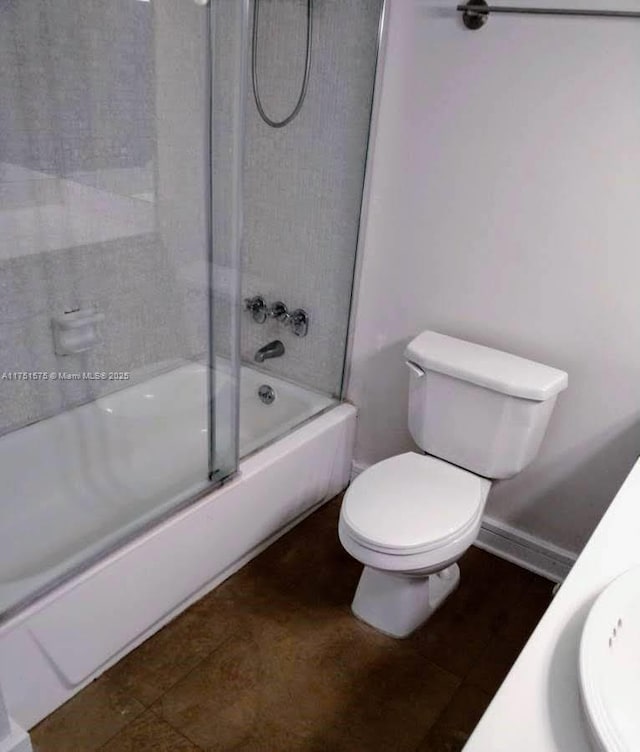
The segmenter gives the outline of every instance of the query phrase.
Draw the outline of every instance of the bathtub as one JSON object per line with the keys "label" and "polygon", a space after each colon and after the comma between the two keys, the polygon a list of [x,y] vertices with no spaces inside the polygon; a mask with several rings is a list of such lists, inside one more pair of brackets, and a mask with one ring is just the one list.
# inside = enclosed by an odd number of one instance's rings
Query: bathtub
{"label": "bathtub", "polygon": [[[185,507],[185,492],[195,496],[205,490],[208,466],[207,369],[196,363],[183,363],[160,375],[0,438],[0,611],[6,615],[0,626],[0,682],[11,716],[28,729],[194,601],[225,579],[302,517],[348,484],[356,414],[353,407],[245,366],[241,370],[239,439],[241,459],[238,473],[229,482]],[[221,408],[216,419],[229,421],[233,410],[229,369],[222,360],[216,366],[216,395]],[[265,405],[256,394],[263,383],[273,387],[276,398]]]}

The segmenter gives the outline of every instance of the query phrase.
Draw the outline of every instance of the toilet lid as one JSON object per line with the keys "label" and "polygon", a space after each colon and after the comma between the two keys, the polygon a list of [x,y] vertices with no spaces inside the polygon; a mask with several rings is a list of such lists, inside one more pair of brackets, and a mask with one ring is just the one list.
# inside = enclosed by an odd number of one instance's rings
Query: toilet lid
{"label": "toilet lid", "polygon": [[473,527],[482,513],[490,482],[467,471],[435,458],[411,452],[385,460],[370,467],[355,479],[345,494],[341,512],[342,519],[352,537],[366,547],[388,553],[405,554],[418,553],[440,547]]}

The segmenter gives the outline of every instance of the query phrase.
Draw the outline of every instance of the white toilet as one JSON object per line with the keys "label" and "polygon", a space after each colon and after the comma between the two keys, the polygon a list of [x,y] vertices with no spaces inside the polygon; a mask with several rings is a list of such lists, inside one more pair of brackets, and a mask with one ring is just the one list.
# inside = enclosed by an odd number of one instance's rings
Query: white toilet
{"label": "white toilet", "polygon": [[456,562],[477,537],[492,479],[508,478],[523,470],[537,455],[559,392],[565,389],[569,380],[565,372],[506,353],[426,330],[408,345],[404,355],[410,370],[409,429],[414,440],[426,454],[410,452],[374,464],[355,479],[344,496],[339,523],[339,537],[344,548],[365,566],[351,606],[355,616],[379,630],[395,637],[406,637],[424,623],[458,585],[460,574]]}

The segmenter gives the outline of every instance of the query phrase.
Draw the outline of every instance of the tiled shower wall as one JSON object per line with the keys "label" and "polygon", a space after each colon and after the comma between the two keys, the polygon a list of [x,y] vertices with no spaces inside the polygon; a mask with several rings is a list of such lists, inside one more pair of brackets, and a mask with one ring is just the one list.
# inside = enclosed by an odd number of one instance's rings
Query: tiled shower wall
{"label": "tiled shower wall", "polygon": [[0,91],[3,97],[0,112],[0,161],[59,175],[108,167],[119,168],[145,165],[152,159],[154,110],[152,9],[149,3],[94,0],[28,0],[3,0],[0,4]]}
{"label": "tiled shower wall", "polygon": [[[265,362],[264,369],[332,394],[339,392],[346,339],[377,53],[377,39],[382,0],[314,0],[313,60],[307,96],[298,118],[282,129],[274,130],[261,121],[248,85],[245,189],[245,245],[243,255],[243,296],[261,294],[270,302],[282,300],[291,308],[304,307],[312,316],[308,336],[300,339],[274,321],[258,326],[246,312],[242,316],[242,357],[251,362],[257,349],[277,337],[285,343],[286,353],[282,358]],[[306,28],[306,0],[260,0],[258,75],[263,106],[270,117],[280,119],[290,112],[299,93],[304,67]]]}
{"label": "tiled shower wall", "polygon": [[[175,268],[157,233],[0,261],[0,372],[97,372],[102,371],[131,372],[139,379],[177,358],[202,350],[201,335],[194,323],[200,316],[200,302],[193,303],[175,279]],[[126,386],[130,382],[104,381],[56,381],[12,380],[0,378],[0,432],[4,432],[91,400],[103,393]],[[69,356],[55,356],[51,329],[52,312],[60,313],[70,307],[86,307],[96,305],[105,318],[100,342],[87,353]]]}
{"label": "tiled shower wall", "polygon": [[[0,110],[0,165],[19,166],[38,180],[2,181],[16,170],[0,170],[0,223],[4,208],[32,210],[15,242],[26,244],[25,253],[16,254],[3,227],[0,239],[0,371],[138,371],[139,378],[176,358],[202,356],[207,349],[207,292],[204,215],[206,69],[204,53],[208,30],[196,3],[63,0],[59,2],[0,2],[0,91],[5,105]],[[302,340],[274,322],[258,325],[242,314],[242,359],[252,361],[256,349],[277,336],[285,342],[286,356],[264,363],[264,369],[332,394],[339,390],[346,337],[377,48],[377,33],[382,0],[315,0],[313,63],[307,98],[298,119],[282,130],[272,130],[259,119],[249,88],[247,103],[243,270],[243,295],[263,294],[269,302],[282,299],[292,308],[303,307],[312,315],[309,335]],[[303,71],[306,24],[304,0],[261,0],[259,75],[264,106],[273,117],[282,117],[295,103]],[[123,384],[92,382],[47,383],[0,381],[0,434],[83,402]],[[71,185],[83,187],[99,204],[105,195],[90,193],[96,188],[134,207],[133,230],[100,233],[100,222],[75,223],[68,243],[54,237],[55,218],[46,225],[47,212]],[[74,307],[95,305],[105,314],[100,343],[85,355],[63,357],[54,355],[50,318]],[[229,206],[229,170],[223,158],[216,163],[218,239],[215,297],[219,300],[216,351],[225,354],[228,337],[229,288],[233,274],[225,257],[226,216]],[[225,19],[232,4],[216,5],[220,23],[214,29],[218,61],[214,134],[219,137],[214,146],[226,154],[234,79],[226,65]],[[118,218],[111,202],[101,213],[111,230]],[[156,190],[156,204],[144,202]]]}
{"label": "tiled shower wall", "polygon": [[[206,43],[209,38],[205,12],[193,3],[84,0],[33,0],[0,2],[0,330],[0,373],[128,371],[138,380],[167,367],[178,358],[201,356],[207,350],[206,246],[203,238],[206,106]],[[43,381],[0,379],[0,434],[132,383],[108,381]],[[99,343],[85,354],[56,356],[50,320],[73,308],[95,306],[104,314]]]}

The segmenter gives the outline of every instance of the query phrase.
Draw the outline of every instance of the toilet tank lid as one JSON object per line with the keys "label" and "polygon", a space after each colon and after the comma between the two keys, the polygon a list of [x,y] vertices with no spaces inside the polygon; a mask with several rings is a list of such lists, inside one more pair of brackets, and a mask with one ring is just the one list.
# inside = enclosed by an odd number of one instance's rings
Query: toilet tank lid
{"label": "toilet tank lid", "polygon": [[538,401],[550,399],[566,388],[568,383],[568,376],[566,372],[515,355],[431,331],[425,331],[412,340],[406,348],[405,355],[406,359],[423,370],[429,370],[445,374],[508,395]]}

